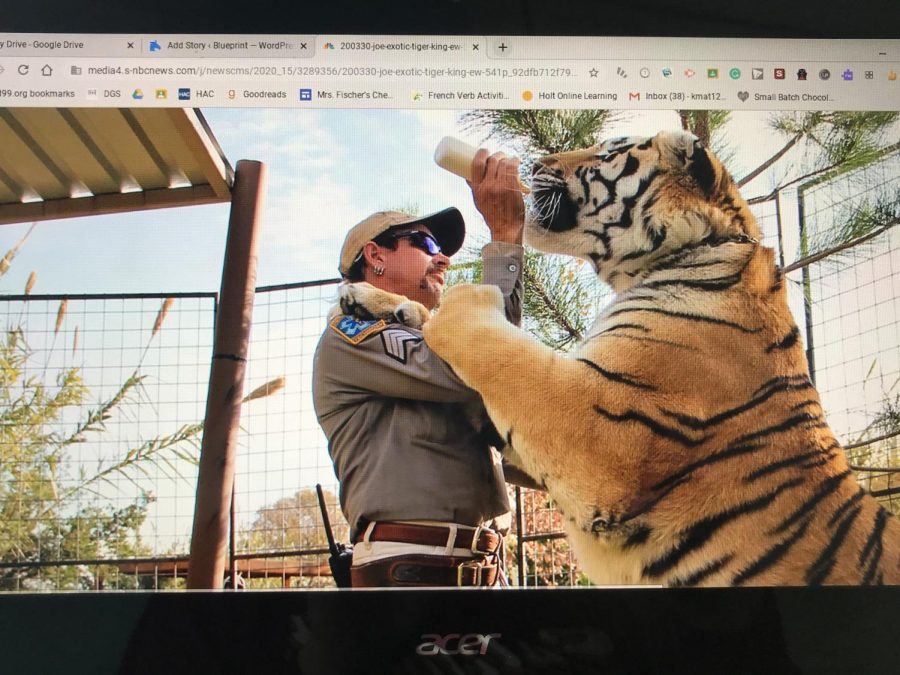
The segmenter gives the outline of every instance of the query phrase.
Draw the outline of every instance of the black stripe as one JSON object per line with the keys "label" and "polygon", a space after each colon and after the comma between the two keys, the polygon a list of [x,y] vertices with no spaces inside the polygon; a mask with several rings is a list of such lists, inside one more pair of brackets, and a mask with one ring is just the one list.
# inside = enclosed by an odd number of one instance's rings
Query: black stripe
{"label": "black stripe", "polygon": [[629,536],[623,545],[623,548],[628,548],[635,547],[644,543],[647,541],[652,530],[649,526],[641,525],[633,532]]}
{"label": "black stripe", "polygon": [[740,517],[767,508],[782,492],[797,487],[804,482],[804,478],[794,478],[776,487],[773,491],[701,520],[689,528],[683,535],[678,544],[661,557],[644,567],[643,572],[644,577],[659,577],[672,569],[689,553],[701,547],[723,526]]}
{"label": "black stripe", "polygon": [[623,178],[633,175],[637,172],[640,167],[640,162],[634,155],[628,154],[625,164],[617,179],[617,180]]}
{"label": "black stripe", "polygon": [[636,307],[616,310],[606,315],[610,317],[630,312],[644,311],[696,322],[709,323],[736,329],[744,333],[753,334],[760,332],[762,328],[749,328],[745,326],[714,317],[688,313],[678,312],[651,307]]}
{"label": "black stripe", "polygon": [[705,442],[709,437],[705,435],[698,439],[692,439],[678,430],[661,424],[657,421],[633,410],[629,410],[621,415],[617,415],[606,410],[597,405],[593,405],[594,411],[606,418],[616,422],[634,421],[644,426],[657,435],[677,442],[687,447],[695,447]]}
{"label": "black stripe", "polygon": [[[828,527],[833,527],[846,511],[863,498],[866,492],[860,487],[855,495],[846,501],[842,506],[837,509],[828,522]],[[863,564],[861,560],[860,565]]]}
{"label": "black stripe", "polygon": [[801,468],[806,469],[806,470],[816,468],[827,464],[833,460],[836,455],[830,454],[814,461],[807,462],[806,464],[803,464]]}
{"label": "black stripe", "polygon": [[776,350],[781,350],[788,349],[796,345],[799,339],[799,330],[797,326],[793,326],[793,327],[786,337],[779,341],[769,345],[765,351],[770,353]]}
{"label": "black stripe", "polygon": [[766,436],[792,429],[797,419],[801,419],[806,416],[798,416],[774,426],[749,434],[737,439],[724,450],[710,455],[687,466],[650,488],[652,490],[661,489],[665,487],[672,481],[683,477],[704,466],[763,449],[769,449],[768,445],[749,441],[757,441]]}
{"label": "black stripe", "polygon": [[597,364],[587,359],[582,358],[578,358],[577,361],[584,363],[608,379],[615,382],[635,387],[641,389],[654,391],[657,388],[652,385],[638,381],[636,378],[625,374],[607,370],[601,367]]}
{"label": "black stripe", "polygon": [[590,340],[601,338],[620,339],[625,339],[637,341],[663,344],[672,347],[684,349],[694,352],[699,351],[698,348],[688,345],[678,343],[673,341],[643,336],[639,336],[624,334],[605,335],[602,333],[591,337],[587,339]]}
{"label": "black stripe", "polygon": [[877,563],[877,561],[880,557],[882,548],[882,535],[887,521],[888,515],[887,511],[883,508],[879,508],[878,514],[876,520],[873,530],[868,539],[860,554],[859,561],[859,566],[863,565],[871,552],[876,548],[877,541],[877,551],[873,559],[873,563]]}
{"label": "black stripe", "polygon": [[785,539],[772,547],[769,550],[734,577],[732,581],[732,585],[741,585],[750,579],[760,574],[779,561],[796,542],[805,535],[807,529],[811,519],[807,519],[802,524],[795,532]]}
{"label": "black stripe", "polygon": [[[755,441],[762,438],[793,429],[802,425],[806,428],[827,428],[827,423],[821,420],[819,416],[808,413],[801,413],[776,424],[740,437],[735,442],[740,443],[751,441]],[[813,422],[817,422],[817,424],[810,424]]]}
{"label": "black stripe", "polygon": [[680,485],[688,481],[687,477],[683,476],[670,484],[652,499],[648,500],[620,516],[620,523],[622,523],[648,513],[671,492]]}
{"label": "black stripe", "polygon": [[614,203],[617,197],[615,181],[608,180],[602,176],[599,169],[592,171],[592,177],[591,182],[599,182],[604,185],[607,191],[607,198],[600,204],[596,198],[591,198],[590,193],[591,188],[586,178],[587,172],[581,177],[581,183],[584,190],[585,200],[585,204],[592,203],[595,205],[595,209],[585,214],[585,217],[589,217],[596,216],[600,211]]}
{"label": "black stripe", "polygon": [[578,167],[573,174],[580,180],[584,195],[583,198],[585,204],[589,203],[590,199],[590,185],[587,179],[587,172],[582,167]]}
{"label": "black stripe", "polygon": [[758,444],[743,444],[741,445],[730,445],[726,450],[711,454],[708,456],[685,467],[654,485],[650,489],[654,491],[667,488],[675,481],[681,481],[689,477],[690,474],[697,469],[715,463],[753,452],[763,449],[768,449],[768,445]]}
{"label": "black stripe", "polygon": [[675,587],[688,587],[695,586],[708,577],[717,572],[734,558],[734,554],[729,553],[708,564],[684,578],[677,578],[669,585]]}
{"label": "black stripe", "polygon": [[777,527],[768,534],[774,534],[782,532],[786,530],[810,512],[822,500],[838,489],[842,481],[852,474],[849,469],[824,481],[813,495],[802,504]]}
{"label": "black stripe", "polygon": [[645,282],[641,287],[657,288],[670,285],[678,285],[710,291],[715,291],[728,289],[740,282],[742,274],[739,272],[728,276],[709,279],[667,279]]}
{"label": "black stripe", "polygon": [[[812,405],[818,405],[821,403],[816,399],[807,399],[792,406],[791,406],[790,410],[795,411],[807,406]],[[809,386],[812,387],[811,383]]]}
{"label": "black stripe", "polygon": [[828,576],[836,563],[835,554],[843,543],[853,523],[863,507],[858,506],[849,512],[837,528],[829,543],[825,547],[817,560],[810,566],[805,575],[806,582],[813,586],[821,585]]}
{"label": "black stripe", "polygon": [[701,430],[720,423],[760,405],[765,402],[775,394],[783,391],[800,390],[813,387],[808,381],[802,384],[780,383],[759,395],[752,398],[745,403],[731,409],[724,411],[706,419],[702,419],[663,409],[663,413],[689,428]]}
{"label": "black stripe", "polygon": [[812,458],[819,456],[822,452],[818,450],[793,456],[757,469],[743,478],[745,483],[751,483],[763,476],[776,472],[782,469],[794,466]]}
{"label": "black stripe", "polygon": [[623,323],[619,324],[615,324],[610,327],[605,329],[597,335],[601,335],[619,329],[630,328],[643,331],[643,332],[647,333],[651,332],[651,329],[639,324]]}
{"label": "black stripe", "polygon": [[751,397],[754,397],[771,387],[777,387],[783,383],[797,384],[804,383],[811,384],[809,377],[805,374],[796,374],[798,375],[779,376],[771,379],[764,383],[754,391]]}

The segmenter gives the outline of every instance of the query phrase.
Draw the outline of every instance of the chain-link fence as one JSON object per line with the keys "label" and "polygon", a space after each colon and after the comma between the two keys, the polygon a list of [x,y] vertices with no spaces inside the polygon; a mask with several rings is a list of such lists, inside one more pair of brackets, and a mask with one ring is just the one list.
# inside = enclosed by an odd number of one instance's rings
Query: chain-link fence
{"label": "chain-link fence", "polygon": [[215,311],[215,294],[135,295],[3,296],[0,301],[5,323],[0,355],[0,590],[25,590],[156,587],[152,581],[126,574],[116,561],[158,559],[181,555],[190,536],[196,481],[196,462],[205,404]]}
{"label": "chain-link fence", "polygon": [[[2,351],[0,434],[0,590],[171,588],[184,585],[196,482],[196,462],[205,404],[216,307],[216,294],[1,296],[0,302],[6,321]],[[788,273],[791,307],[806,337],[811,367],[829,419],[864,484],[895,513],[899,511],[898,442],[900,410],[900,229],[881,206],[900,195],[900,153],[894,153],[860,170],[775,193],[752,204],[769,244]],[[336,280],[257,289],[236,470],[229,569],[251,587],[330,587],[325,534],[314,487],[321,483],[337,539],[347,541],[347,527],[337,505],[337,487],[326,444],[312,409],[311,382],[312,356],[334,298]],[[568,548],[557,511],[545,493],[519,489],[513,494],[518,515],[509,546],[512,579],[525,586],[587,584]]]}

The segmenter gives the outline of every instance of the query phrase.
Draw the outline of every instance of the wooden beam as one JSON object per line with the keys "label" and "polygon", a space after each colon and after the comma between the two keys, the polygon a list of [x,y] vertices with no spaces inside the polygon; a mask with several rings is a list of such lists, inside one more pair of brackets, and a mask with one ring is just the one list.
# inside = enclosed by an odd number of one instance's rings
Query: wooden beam
{"label": "wooden beam", "polygon": [[188,578],[188,589],[222,589],[223,585],[238,435],[255,291],[257,234],[265,180],[265,166],[260,162],[243,160],[238,163],[235,177],[214,343],[200,458],[190,553],[191,561]]}
{"label": "wooden beam", "polygon": [[228,197],[222,198],[208,184],[181,188],[170,188],[124,193],[105,194],[89,197],[42,201],[38,202],[5,204],[0,205],[0,225],[6,224],[79,217],[202,204],[222,203],[228,201]]}

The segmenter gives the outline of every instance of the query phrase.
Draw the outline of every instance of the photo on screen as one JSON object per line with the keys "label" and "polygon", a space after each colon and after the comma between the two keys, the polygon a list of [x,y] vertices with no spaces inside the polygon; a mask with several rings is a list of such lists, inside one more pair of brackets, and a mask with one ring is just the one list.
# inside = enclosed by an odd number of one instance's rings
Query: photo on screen
{"label": "photo on screen", "polygon": [[[588,148],[606,139],[690,132],[721,161],[743,196],[785,281],[788,303],[822,411],[858,481],[889,513],[899,514],[896,436],[900,430],[900,229],[900,116],[897,112],[746,110],[425,109],[412,100],[404,108],[7,108],[0,110],[0,197],[6,205],[0,230],[0,304],[4,318],[0,385],[10,442],[0,444],[4,488],[0,498],[0,591],[173,589],[185,587],[213,338],[229,217],[228,186],[240,159],[266,165],[250,344],[235,471],[229,570],[245,588],[333,588],[328,539],[315,486],[321,485],[334,539],[348,545],[351,535],[328,446],[312,403],[313,356],[338,298],[340,250],[348,229],[375,211],[399,211],[416,217],[456,206],[466,223],[466,238],[446,277],[447,287],[481,280],[480,251],[492,238],[465,181],[435,164],[434,151],[445,136],[521,159],[521,181],[528,186],[541,157]],[[616,296],[597,276],[597,261],[526,249],[524,258],[523,330],[549,349],[567,353],[591,337],[594,320]],[[571,512],[560,508],[551,491],[508,486],[511,512],[503,523],[507,582],[520,587],[587,587],[595,583],[569,542]],[[789,468],[748,481],[747,500],[783,487]],[[620,583],[659,583],[653,576],[623,576]],[[591,453],[603,453],[607,440],[596,437]],[[16,200],[22,185],[44,186]],[[548,401],[523,400],[522,406],[555,405]],[[596,513],[596,537],[606,514]],[[710,496],[692,495],[699,508]]]}

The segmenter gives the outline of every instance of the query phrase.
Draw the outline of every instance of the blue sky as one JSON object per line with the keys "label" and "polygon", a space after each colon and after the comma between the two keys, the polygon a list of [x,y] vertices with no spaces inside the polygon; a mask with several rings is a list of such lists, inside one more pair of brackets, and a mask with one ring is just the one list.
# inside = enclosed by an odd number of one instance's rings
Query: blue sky
{"label": "blue sky", "polygon": [[[466,183],[437,167],[432,160],[433,150],[443,135],[455,135],[477,145],[484,139],[461,132],[458,122],[460,111],[296,109],[212,109],[202,110],[232,165],[242,158],[262,160],[269,170],[261,234],[257,284],[266,285],[335,277],[337,253],[346,229],[374,210],[408,206],[426,212],[454,205],[463,211],[470,230],[485,238],[488,232],[473,207]],[[7,275],[0,280],[0,293],[19,293],[32,269],[39,277],[33,293],[218,291],[228,215],[228,205],[211,205],[42,222],[37,226]],[[742,148],[741,158],[748,163],[777,147],[779,139],[765,131],[766,113],[735,113],[728,135],[736,141],[752,133],[756,140]],[[637,113],[610,126],[610,135],[629,134],[650,135],[663,128],[677,128],[679,118],[671,111]],[[28,224],[0,227],[0,250],[5,251],[26,231]],[[488,148],[510,150],[489,142]]]}

